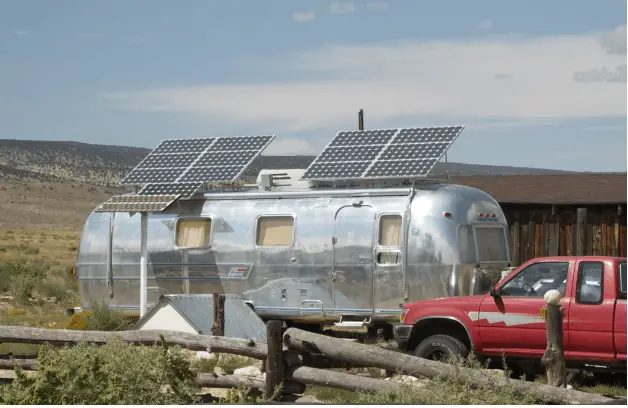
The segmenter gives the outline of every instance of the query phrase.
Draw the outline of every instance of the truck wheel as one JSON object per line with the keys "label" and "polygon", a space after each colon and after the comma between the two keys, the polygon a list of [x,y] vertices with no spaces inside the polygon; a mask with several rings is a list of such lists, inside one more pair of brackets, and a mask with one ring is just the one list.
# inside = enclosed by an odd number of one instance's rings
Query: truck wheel
{"label": "truck wheel", "polygon": [[415,356],[431,360],[435,360],[438,361],[446,359],[452,356],[458,359],[465,359],[468,355],[468,349],[464,344],[455,338],[447,335],[434,335],[425,339],[418,345],[414,351]]}

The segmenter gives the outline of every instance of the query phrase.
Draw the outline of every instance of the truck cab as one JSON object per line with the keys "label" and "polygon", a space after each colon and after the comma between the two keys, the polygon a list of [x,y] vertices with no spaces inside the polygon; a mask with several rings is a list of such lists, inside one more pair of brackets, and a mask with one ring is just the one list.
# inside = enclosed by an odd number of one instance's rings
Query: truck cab
{"label": "truck cab", "polygon": [[627,326],[626,291],[626,258],[601,256],[535,257],[514,270],[483,295],[421,301],[405,305],[401,315],[401,324],[395,327],[394,334],[400,348],[423,358],[439,359],[446,355],[466,356],[472,348],[476,355],[499,360],[503,353],[507,359],[539,362],[546,348],[546,324],[540,312],[545,303],[543,295],[552,288],[558,290],[563,296],[560,302],[564,312],[563,330],[566,364],[572,366],[622,372],[626,372]]}

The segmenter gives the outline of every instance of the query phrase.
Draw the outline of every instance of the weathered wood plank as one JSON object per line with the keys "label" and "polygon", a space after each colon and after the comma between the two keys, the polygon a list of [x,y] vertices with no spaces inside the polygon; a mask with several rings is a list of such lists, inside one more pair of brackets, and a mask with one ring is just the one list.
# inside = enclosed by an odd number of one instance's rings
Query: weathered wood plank
{"label": "weathered wood plank", "polygon": [[576,238],[577,236],[576,247],[576,251],[575,256],[581,256],[586,255],[587,249],[587,218],[587,208],[578,208],[577,211]]}
{"label": "weathered wood plank", "polygon": [[281,386],[284,374],[283,356],[282,327],[282,321],[272,320],[267,323],[267,345],[268,351],[266,363],[266,385],[264,393],[264,401],[270,401],[277,400],[282,392]]}
{"label": "weathered wood plank", "polygon": [[544,213],[543,217],[542,230],[541,232],[542,236],[542,256],[548,256],[550,252],[550,223],[548,215]]}
{"label": "weathered wood plank", "polygon": [[521,238],[521,234],[519,218],[519,214],[517,212],[515,215],[516,219],[512,227],[513,234],[512,260],[514,266],[518,266],[522,264],[521,257],[521,244],[520,246]]}
{"label": "weathered wood plank", "polygon": [[214,293],[212,297],[213,303],[213,315],[212,336],[224,336],[225,320],[225,312],[224,308],[225,306],[226,296],[223,294]]}
{"label": "weathered wood plank", "polygon": [[550,247],[549,256],[559,256],[560,234],[560,227],[559,220],[556,220],[550,224],[550,238],[549,236],[550,243]]}
{"label": "weathered wood plank", "polygon": [[252,340],[203,335],[197,335],[174,331],[160,330],[141,330],[112,332],[96,331],[83,331],[14,326],[0,326],[0,342],[40,344],[48,343],[60,345],[84,342],[100,344],[105,344],[115,337],[120,337],[125,343],[152,345],[161,343],[160,334],[163,335],[165,343],[171,345],[179,345],[191,350],[202,351],[210,351],[216,353],[228,353],[245,356],[257,359],[265,359],[267,354],[267,347],[265,343],[256,343]]}
{"label": "weathered wood plank", "polygon": [[535,230],[534,251],[534,256],[537,257],[543,256],[543,233],[542,235],[543,224],[535,224]]}

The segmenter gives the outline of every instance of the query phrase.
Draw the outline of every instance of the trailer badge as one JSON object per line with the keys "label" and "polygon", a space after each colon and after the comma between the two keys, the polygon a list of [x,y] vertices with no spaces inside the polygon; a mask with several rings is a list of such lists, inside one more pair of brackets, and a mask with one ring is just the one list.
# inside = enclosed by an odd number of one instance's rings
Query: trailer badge
{"label": "trailer badge", "polygon": [[248,267],[232,267],[229,272],[228,275],[228,277],[243,277],[245,276],[247,271],[248,271]]}
{"label": "trailer badge", "polygon": [[477,218],[477,222],[498,222],[498,218],[497,218],[496,214],[486,213],[480,213]]}

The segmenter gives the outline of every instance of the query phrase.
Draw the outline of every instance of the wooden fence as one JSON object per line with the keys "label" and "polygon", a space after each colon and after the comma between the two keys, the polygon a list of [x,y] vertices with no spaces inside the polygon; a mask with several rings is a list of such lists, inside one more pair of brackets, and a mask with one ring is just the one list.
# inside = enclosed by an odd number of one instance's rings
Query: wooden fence
{"label": "wooden fence", "polygon": [[[266,361],[266,379],[244,378],[232,375],[198,374],[197,384],[205,386],[227,388],[245,386],[263,391],[266,400],[274,400],[282,393],[302,393],[306,384],[322,385],[335,388],[355,391],[396,393],[403,391],[404,385],[396,382],[339,372],[315,367],[320,365],[333,366],[351,365],[357,367],[373,367],[415,376],[456,379],[475,387],[493,389],[509,385],[516,393],[529,395],[552,403],[565,404],[603,404],[614,403],[615,399],[570,389],[507,378],[499,375],[484,374],[479,370],[450,365],[446,363],[424,359],[378,346],[361,344],[293,328],[289,328],[281,334],[281,322],[269,322],[267,339],[274,344],[257,343],[252,340],[189,334],[180,332],[147,330],[113,332],[64,330],[11,326],[0,326],[0,342],[41,344],[46,343],[61,345],[78,343],[83,341],[103,345],[115,336],[128,343],[148,345],[163,342],[172,345],[179,345],[188,349],[245,356]],[[7,367],[20,366],[26,369],[37,369],[37,360],[10,360],[1,365]],[[418,403],[428,399],[431,391],[417,387],[414,391]]]}
{"label": "wooden fence", "polygon": [[622,256],[626,258],[627,236],[625,206],[591,206],[587,207],[569,206],[534,206],[501,204],[509,225],[509,244],[511,252],[511,262],[513,266],[518,266],[535,257],[548,256],[591,255]]}

